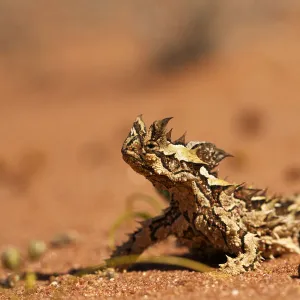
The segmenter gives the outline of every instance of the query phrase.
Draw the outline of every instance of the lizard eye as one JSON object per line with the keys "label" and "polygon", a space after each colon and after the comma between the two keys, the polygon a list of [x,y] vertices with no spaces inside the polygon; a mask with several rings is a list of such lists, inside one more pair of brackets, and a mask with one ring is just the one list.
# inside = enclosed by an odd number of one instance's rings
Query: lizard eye
{"label": "lizard eye", "polygon": [[147,142],[146,148],[151,150],[155,148],[156,148],[157,144],[153,142],[149,142],[148,144]]}

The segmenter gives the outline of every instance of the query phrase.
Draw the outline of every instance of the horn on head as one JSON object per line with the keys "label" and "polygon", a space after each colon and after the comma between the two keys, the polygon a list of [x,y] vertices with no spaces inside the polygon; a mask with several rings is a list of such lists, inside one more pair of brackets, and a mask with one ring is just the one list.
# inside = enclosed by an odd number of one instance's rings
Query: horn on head
{"label": "horn on head", "polygon": [[166,133],[166,137],[167,141],[171,142],[171,137],[173,128],[172,130],[172,128]]}
{"label": "horn on head", "polygon": [[164,135],[166,131],[166,127],[168,123],[172,118],[173,117],[169,117],[161,120],[158,120],[154,122],[153,123],[150,127],[149,130],[149,134],[151,138],[151,139],[155,140]]}
{"label": "horn on head", "polygon": [[186,137],[186,131],[184,134],[175,141],[174,140],[174,144],[177,144],[186,145],[185,139]]}
{"label": "horn on head", "polygon": [[136,134],[144,136],[146,133],[146,126],[142,118],[142,115],[138,115],[136,119],[134,123],[133,122],[133,127],[136,133]]}

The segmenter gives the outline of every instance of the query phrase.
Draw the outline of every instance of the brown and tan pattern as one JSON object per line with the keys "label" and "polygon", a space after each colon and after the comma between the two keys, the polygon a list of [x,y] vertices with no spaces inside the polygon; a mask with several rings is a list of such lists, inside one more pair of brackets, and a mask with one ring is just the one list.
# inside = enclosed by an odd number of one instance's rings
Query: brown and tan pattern
{"label": "brown and tan pattern", "polygon": [[163,240],[170,235],[175,235],[182,244],[186,245],[194,252],[204,253],[214,251],[225,253],[227,257],[227,262],[220,265],[221,269],[230,274],[239,274],[246,271],[255,269],[264,258],[272,258],[287,252],[300,253],[299,242],[300,218],[300,195],[295,195],[288,198],[278,197],[268,197],[265,191],[240,184],[231,183],[219,178],[215,169],[221,161],[229,155],[211,143],[194,141],[185,143],[185,135],[175,141],[171,141],[171,131],[167,131],[166,127],[171,118],[156,121],[147,129],[140,115],[138,116],[131,130],[122,147],[123,158],[134,170],[149,179],[156,189],[169,191],[170,197],[170,205],[161,215],[142,222],[140,227],[137,231],[130,235],[128,240],[114,251],[112,257],[130,254],[140,254],[147,248],[155,243]]}

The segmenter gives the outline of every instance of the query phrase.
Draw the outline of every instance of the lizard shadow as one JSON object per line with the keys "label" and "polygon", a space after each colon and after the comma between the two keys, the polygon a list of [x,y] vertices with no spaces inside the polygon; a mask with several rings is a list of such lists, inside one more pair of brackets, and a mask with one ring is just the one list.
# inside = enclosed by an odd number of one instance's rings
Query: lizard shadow
{"label": "lizard shadow", "polygon": [[[186,254],[178,255],[174,255],[174,257],[189,259],[198,263],[201,263],[209,267],[216,268],[218,268],[219,264],[225,263],[226,261],[226,257],[224,253],[215,253],[211,255],[206,255],[194,253],[184,253]],[[185,267],[180,266],[161,263],[155,263],[139,262],[134,264],[128,268],[127,272],[138,271],[145,271],[156,270],[163,271],[188,270],[192,270],[192,269]]]}

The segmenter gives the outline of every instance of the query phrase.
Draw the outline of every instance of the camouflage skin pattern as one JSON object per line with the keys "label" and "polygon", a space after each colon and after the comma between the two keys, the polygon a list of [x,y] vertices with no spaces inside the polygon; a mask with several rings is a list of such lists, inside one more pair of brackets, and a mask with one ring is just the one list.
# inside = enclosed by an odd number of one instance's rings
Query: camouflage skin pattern
{"label": "camouflage skin pattern", "polygon": [[227,262],[219,266],[224,272],[234,275],[257,268],[264,258],[271,258],[289,252],[300,253],[299,242],[300,218],[300,195],[295,195],[288,198],[278,197],[267,197],[266,191],[252,188],[242,184],[234,184],[218,178],[217,174],[214,170],[223,159],[230,155],[218,148],[213,143],[192,141],[185,143],[185,135],[175,141],[171,141],[171,130],[167,131],[166,127],[171,118],[167,118],[156,121],[147,129],[140,115],[138,116],[131,129],[122,147],[123,158],[135,171],[149,180],[157,190],[169,192],[170,198],[169,207],[160,215],[142,222],[141,227],[129,235],[129,239],[113,252],[112,257],[134,254],[140,255],[145,249],[154,244],[165,239],[170,235],[175,235],[179,242],[187,246],[194,252],[205,253],[220,252],[226,254]]}

